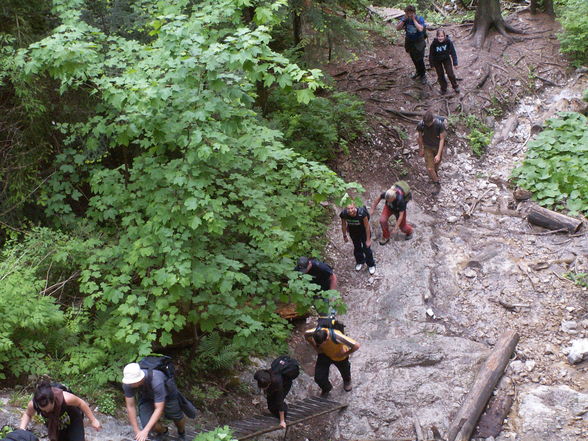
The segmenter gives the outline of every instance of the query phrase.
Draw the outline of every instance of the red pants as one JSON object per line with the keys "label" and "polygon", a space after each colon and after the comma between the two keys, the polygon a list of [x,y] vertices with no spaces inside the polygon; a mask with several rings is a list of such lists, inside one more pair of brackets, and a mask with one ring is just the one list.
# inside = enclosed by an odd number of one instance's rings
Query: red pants
{"label": "red pants", "polygon": [[[388,222],[389,218],[394,214],[395,218],[398,219],[400,215],[400,212],[393,212],[386,203],[380,217],[380,223],[382,230],[384,239],[390,238],[390,234]],[[399,227],[401,231],[407,235],[411,235],[413,231],[413,227],[407,223],[406,210],[405,213],[404,220],[400,223]]]}

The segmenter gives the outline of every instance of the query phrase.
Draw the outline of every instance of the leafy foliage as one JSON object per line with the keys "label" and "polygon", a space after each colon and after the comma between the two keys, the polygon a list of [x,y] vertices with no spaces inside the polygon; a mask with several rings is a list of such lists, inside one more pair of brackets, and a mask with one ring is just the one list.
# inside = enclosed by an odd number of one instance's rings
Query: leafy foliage
{"label": "leafy foliage", "polygon": [[475,156],[479,157],[483,155],[493,136],[493,131],[487,126],[477,117],[474,115],[465,115],[460,118],[469,130],[467,137],[468,143]]}
{"label": "leafy foliage", "polygon": [[[302,253],[321,255],[312,235],[321,233],[322,200],[338,197],[349,187],[329,169],[298,154],[281,144],[282,133],[270,127],[252,110],[259,84],[292,92],[301,103],[309,103],[320,84],[318,70],[303,70],[270,48],[271,32],[286,1],[259,4],[253,23],[243,24],[243,8],[251,3],[240,0],[190,2],[143,0],[141,5],[152,15],[145,30],[134,29],[150,38],[132,39],[133,32],[108,33],[85,22],[83,0],[58,0],[53,10],[63,23],[49,36],[16,55],[13,68],[28,84],[37,83],[86,105],[70,107],[76,112],[55,121],[64,145],[54,159],[41,199],[47,218],[64,231],[87,231],[91,239],[75,242],[73,268],[81,267],[78,301],[59,307],[52,296],[43,296],[27,307],[28,317],[3,325],[6,342],[1,356],[33,357],[28,372],[46,370],[41,361],[52,348],[52,337],[71,342],[53,363],[62,375],[78,379],[84,388],[118,378],[121,364],[151,352],[152,344],[170,345],[173,333],[192,323],[204,333],[217,332],[225,336],[234,354],[268,347],[263,343],[287,338],[288,324],[276,314],[276,302],[294,302],[306,309],[315,302],[307,280],[292,270],[292,258]],[[17,292],[19,298],[42,290],[42,281],[35,271],[22,271],[0,295]],[[36,335],[25,341],[30,354],[18,353],[11,346],[15,330]],[[46,329],[62,327],[66,336],[45,335]],[[233,357],[223,360],[210,356],[209,363],[226,366]],[[26,371],[17,364],[13,374]]]}
{"label": "leafy foliage", "polygon": [[588,64],[588,3],[584,0],[564,0],[558,6],[558,19],[561,23],[563,32],[558,35],[561,45],[561,51],[569,55],[576,66],[584,65]]}
{"label": "leafy foliage", "polygon": [[522,165],[512,172],[519,185],[533,192],[534,198],[541,204],[548,207],[566,208],[572,213],[588,212],[588,118],[581,114],[573,112],[560,113],[559,118],[550,119],[546,123],[546,128],[533,141],[529,142],[527,155]]}
{"label": "leafy foliage", "polygon": [[573,282],[577,285],[584,288],[588,288],[588,273],[569,272],[565,274],[565,277]]}
{"label": "leafy foliage", "polygon": [[207,432],[199,434],[195,437],[193,441],[238,441],[234,437],[231,430],[228,426],[223,426],[225,427],[220,427],[212,431]]}
{"label": "leafy foliage", "polygon": [[329,96],[316,98],[306,105],[298,102],[293,94],[278,90],[271,95],[269,102],[271,115],[270,119],[272,126],[284,133],[284,144],[308,158],[319,161],[326,161],[334,158],[337,153],[348,153],[348,142],[352,141],[362,134],[367,126],[362,102],[356,98],[344,92],[336,92]]}
{"label": "leafy foliage", "polygon": [[203,337],[198,347],[197,354],[198,354],[194,361],[193,365],[198,366],[208,366],[213,369],[226,370],[232,368],[235,363],[239,358],[240,354],[237,348],[229,342],[222,338],[218,333],[213,332]]}

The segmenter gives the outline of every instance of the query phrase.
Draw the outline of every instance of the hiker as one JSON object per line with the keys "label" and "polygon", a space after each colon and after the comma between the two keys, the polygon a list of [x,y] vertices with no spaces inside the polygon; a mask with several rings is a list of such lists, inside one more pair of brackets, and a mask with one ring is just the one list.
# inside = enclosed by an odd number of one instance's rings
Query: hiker
{"label": "hiker", "polygon": [[19,429],[9,433],[3,438],[0,441],[39,441],[37,437],[31,432],[26,430]]}
{"label": "hiker", "polygon": [[392,214],[395,216],[396,222],[392,231],[392,234],[396,234],[399,230],[403,232],[406,240],[410,240],[413,235],[413,227],[407,221],[407,204],[411,198],[410,187],[405,181],[398,181],[389,189],[381,193],[379,197],[374,201],[370,210],[372,216],[381,200],[386,201],[379,220],[382,230],[382,238],[379,245],[386,245],[390,240],[391,235],[389,228],[388,221]]}
{"label": "hiker", "polygon": [[340,214],[341,222],[341,226],[344,242],[348,242],[348,232],[353,243],[354,249],[354,255],[356,263],[355,270],[360,271],[366,262],[368,270],[371,275],[375,274],[376,269],[373,254],[371,248],[371,230],[369,220],[369,214],[365,206],[360,207],[356,207],[355,203],[351,202],[346,207]]}
{"label": "hiker", "polygon": [[85,436],[83,418],[85,413],[95,431],[100,431],[102,427],[100,423],[95,417],[87,403],[77,396],[67,390],[65,386],[43,382],[37,386],[32,399],[28,404],[27,408],[21,419],[20,429],[25,430],[36,412],[43,418],[48,429],[48,437],[50,441],[85,441]]}
{"label": "hiker", "polygon": [[422,121],[417,124],[417,141],[419,149],[419,156],[424,156],[426,168],[429,175],[435,186],[433,192],[433,196],[440,192],[440,180],[438,174],[439,167],[442,160],[445,146],[446,134],[445,123],[439,118],[435,118],[433,112],[429,110],[424,114]]}
{"label": "hiker", "polygon": [[310,345],[315,349],[318,354],[315,366],[315,372],[314,379],[322,391],[321,396],[327,396],[333,387],[329,379],[329,372],[331,364],[335,365],[339,371],[342,377],[344,390],[348,392],[352,390],[351,374],[351,366],[349,360],[349,356],[360,348],[359,343],[343,334],[344,333],[336,329],[322,326],[319,321],[318,327],[305,331],[305,338]]}
{"label": "hiker", "polygon": [[458,61],[454,45],[453,43],[442,29],[438,29],[436,32],[436,37],[430,45],[429,57],[429,61],[436,71],[440,88],[440,92],[443,96],[447,91],[447,82],[445,78],[445,73],[450,81],[455,92],[459,94],[460,90],[453,70],[458,67]]}
{"label": "hiker", "polygon": [[337,290],[337,278],[331,267],[327,264],[316,259],[310,259],[304,256],[299,258],[295,269],[304,274],[308,274],[312,276],[312,282],[315,284],[320,286],[322,291],[333,290]]}
{"label": "hiker", "polygon": [[405,50],[410,56],[416,68],[416,72],[411,79],[420,79],[422,84],[427,84],[426,73],[426,69],[424,59],[426,46],[425,42],[426,36],[426,24],[424,18],[416,15],[416,8],[412,5],[405,7],[405,15],[402,17],[397,25],[397,30],[405,29]]}
{"label": "hiker", "polygon": [[[125,366],[122,380],[128,418],[135,434],[136,441],[146,441],[151,430],[155,433],[156,439],[162,439],[169,430],[159,421],[162,416],[172,420],[177,427],[178,437],[181,441],[185,439],[185,418],[184,411],[180,402],[181,398],[174,380],[157,368],[149,369],[142,369],[139,363],[130,363]],[[138,408],[142,429],[140,430],[137,421],[137,411],[135,405],[135,393],[138,393]]]}
{"label": "hiker", "polygon": [[286,429],[286,424],[285,419],[287,415],[288,407],[284,400],[291,388],[293,380],[299,376],[299,365],[297,361],[286,355],[276,358],[271,364],[270,369],[259,370],[255,372],[254,378],[257,382],[259,388],[263,390],[266,394],[268,410],[275,416],[279,418],[281,427]]}

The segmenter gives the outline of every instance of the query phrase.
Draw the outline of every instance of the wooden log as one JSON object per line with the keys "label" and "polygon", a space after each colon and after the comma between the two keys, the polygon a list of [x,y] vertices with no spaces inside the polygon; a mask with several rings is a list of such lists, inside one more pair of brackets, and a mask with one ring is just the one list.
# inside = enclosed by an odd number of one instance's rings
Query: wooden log
{"label": "wooden log", "polygon": [[582,224],[582,221],[547,209],[539,206],[533,206],[528,215],[527,216],[527,220],[532,224],[537,225],[552,230],[566,229],[569,233],[576,233]]}
{"label": "wooden log", "polygon": [[491,353],[479,371],[475,381],[463,404],[453,420],[449,428],[447,441],[469,441],[471,435],[480,416],[483,412],[490,397],[495,387],[503,373],[509,361],[510,357],[518,342],[519,336],[515,331],[507,331],[500,337]]}

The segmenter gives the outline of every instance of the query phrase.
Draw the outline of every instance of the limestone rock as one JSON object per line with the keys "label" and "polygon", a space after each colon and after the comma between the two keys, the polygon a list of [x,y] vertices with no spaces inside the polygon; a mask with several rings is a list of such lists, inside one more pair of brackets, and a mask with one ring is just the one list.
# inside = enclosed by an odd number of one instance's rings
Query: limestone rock
{"label": "limestone rock", "polygon": [[572,341],[571,347],[567,348],[568,353],[567,358],[570,364],[576,364],[588,358],[588,339],[578,339]]}

